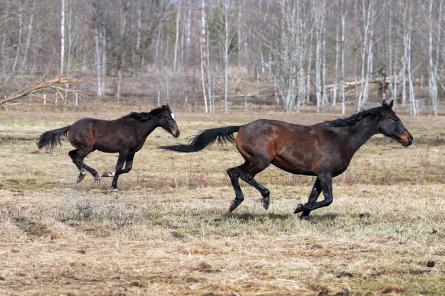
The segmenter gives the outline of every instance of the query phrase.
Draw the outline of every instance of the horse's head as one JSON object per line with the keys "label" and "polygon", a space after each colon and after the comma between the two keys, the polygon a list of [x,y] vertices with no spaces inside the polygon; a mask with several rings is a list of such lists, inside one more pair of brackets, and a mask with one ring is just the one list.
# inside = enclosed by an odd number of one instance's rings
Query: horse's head
{"label": "horse's head", "polygon": [[175,118],[174,114],[171,110],[169,105],[167,104],[162,106],[162,112],[160,115],[160,120],[159,122],[160,126],[175,137],[179,137],[180,133],[179,129],[175,120]]}
{"label": "horse's head", "polygon": [[379,131],[383,134],[399,142],[405,147],[409,146],[413,143],[413,138],[409,131],[405,127],[401,120],[395,113],[392,108],[393,106],[393,99],[389,104],[385,101],[383,101],[382,106],[382,117],[379,123]]}

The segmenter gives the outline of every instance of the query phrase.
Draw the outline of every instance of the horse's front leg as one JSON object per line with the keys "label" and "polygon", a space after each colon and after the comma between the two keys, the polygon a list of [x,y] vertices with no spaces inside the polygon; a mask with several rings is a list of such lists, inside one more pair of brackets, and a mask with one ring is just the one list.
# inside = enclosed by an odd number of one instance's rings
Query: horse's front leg
{"label": "horse's front leg", "polygon": [[121,175],[123,173],[127,173],[132,169],[132,165],[134,157],[135,154],[133,153],[129,153],[126,159],[125,164],[125,168],[121,171]]}
{"label": "horse's front leg", "polygon": [[122,172],[122,169],[125,162],[127,158],[127,152],[119,152],[119,155],[117,163],[115,169],[115,171],[112,182],[112,187],[115,189],[117,189],[117,183],[119,176]]}
{"label": "horse's front leg", "polygon": [[301,212],[302,212],[300,218],[303,219],[307,220],[309,217],[310,211],[308,208],[315,203],[322,191],[320,181],[318,177],[317,178],[309,195],[307,204],[302,205],[304,204],[299,204],[297,208],[295,209],[294,214]]}
{"label": "horse's front leg", "polygon": [[[301,218],[307,219],[307,218],[310,212],[321,207],[325,207],[330,205],[333,201],[332,186],[332,176],[329,174],[322,174],[318,176],[317,180],[319,181],[320,187],[322,191],[324,196],[324,200],[317,202],[310,203],[310,200],[307,204],[298,206],[294,213],[304,212],[303,213]],[[304,213],[308,213],[307,217],[303,216],[303,215]],[[314,188],[315,186],[317,184],[314,184]],[[312,191],[311,194],[312,196]],[[314,201],[316,200],[315,198]]]}

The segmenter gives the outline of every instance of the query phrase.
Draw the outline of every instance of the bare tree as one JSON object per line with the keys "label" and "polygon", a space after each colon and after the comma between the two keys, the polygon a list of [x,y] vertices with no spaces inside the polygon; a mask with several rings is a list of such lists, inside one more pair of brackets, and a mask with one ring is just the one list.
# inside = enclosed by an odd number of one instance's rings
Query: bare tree
{"label": "bare tree", "polygon": [[25,68],[27,65],[27,59],[31,43],[31,40],[33,28],[34,12],[35,2],[33,2],[29,5],[32,6],[29,8],[28,17],[27,35],[25,45],[22,62],[21,65],[21,72],[24,72]]}
{"label": "bare tree", "polygon": [[124,48],[126,44],[126,33],[128,13],[130,4],[129,0],[122,0],[122,9],[120,25],[119,36],[120,41],[118,45],[117,53],[116,74],[117,78],[115,94],[115,97],[118,102],[121,100],[122,82],[123,76],[122,78],[123,64],[124,61],[123,56],[124,52]]}
{"label": "bare tree", "polygon": [[22,43],[23,15],[23,11],[21,8],[18,12],[18,34],[16,48],[16,52],[13,64],[12,65],[11,72],[15,72],[21,52]]}
{"label": "bare tree", "polygon": [[440,32],[441,29],[440,22],[443,1],[440,1],[439,6],[439,10],[437,24],[437,50],[435,58],[433,52],[433,37],[434,33],[433,26],[433,21],[434,17],[433,12],[433,7],[434,1],[430,0],[429,7],[429,45],[428,49],[429,65],[429,87],[430,95],[432,103],[432,110],[434,115],[437,116],[438,114],[438,86],[437,80],[438,74],[439,56]]}
{"label": "bare tree", "polygon": [[177,6],[176,20],[175,33],[175,40],[174,51],[173,66],[173,70],[174,72],[178,71],[178,61],[179,41],[180,28],[181,8],[181,2],[179,2]]}
{"label": "bare tree", "polygon": [[314,6],[315,22],[315,41],[316,45],[315,52],[316,53],[315,58],[315,75],[316,75],[315,79],[316,101],[316,111],[320,112],[322,111],[321,107],[323,98],[322,90],[323,86],[322,75],[322,58],[323,52],[322,52],[324,24],[325,5],[325,1],[320,1]]}
{"label": "bare tree", "polygon": [[106,30],[105,7],[104,0],[95,0],[92,2],[93,10],[93,20],[95,32],[96,54],[96,60],[97,92],[97,96],[102,96],[105,94],[106,72],[106,57],[107,53],[106,38]]}
{"label": "bare tree", "polygon": [[345,9],[345,5],[344,0],[342,0],[341,3],[341,9],[342,13],[341,18],[341,46],[340,44],[341,50],[341,55],[340,53],[341,59],[341,87],[342,107],[342,114],[345,114],[345,104],[346,100],[345,95],[345,73],[344,69],[345,63],[344,55],[345,51],[345,21],[347,14],[346,10]]}
{"label": "bare tree", "polygon": [[201,43],[200,49],[201,57],[200,61],[201,69],[201,76],[202,88],[204,104],[204,109],[205,113],[208,113],[209,111],[206,92],[206,80],[207,74],[206,76],[207,46],[207,33],[206,20],[205,5],[205,1],[203,0],[201,2],[201,30],[200,45]]}
{"label": "bare tree", "polygon": [[65,0],[61,0],[61,8],[60,13],[61,17],[60,26],[60,74],[64,74],[65,46]]}
{"label": "bare tree", "polygon": [[373,42],[373,36],[374,8],[372,0],[362,1],[363,34],[361,68],[361,90],[357,100],[356,107],[358,111],[364,110],[364,105],[367,100],[368,96],[369,81],[372,70],[372,60],[373,56],[372,52]]}
{"label": "bare tree", "polygon": [[[280,95],[284,111],[287,112],[294,109],[299,110],[299,100],[303,99],[302,94],[305,88],[303,67],[305,50],[302,48],[307,35],[302,29],[306,20],[304,11],[308,7],[297,1],[282,0],[278,2],[278,7],[274,21],[275,25],[271,26],[273,30],[272,34],[277,37],[276,42],[268,44],[268,48],[272,51],[274,57],[272,70]],[[296,105],[295,99],[296,95],[298,100]]]}

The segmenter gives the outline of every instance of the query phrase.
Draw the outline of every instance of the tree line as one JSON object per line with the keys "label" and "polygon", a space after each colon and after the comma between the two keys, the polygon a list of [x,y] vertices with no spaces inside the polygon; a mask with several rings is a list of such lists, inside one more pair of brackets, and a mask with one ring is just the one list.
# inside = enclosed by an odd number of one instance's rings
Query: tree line
{"label": "tree line", "polygon": [[369,99],[394,98],[396,103],[406,106],[412,116],[424,110],[437,116],[440,106],[440,97],[444,97],[445,53],[443,26],[445,22],[444,0],[316,0],[39,0],[0,0],[0,93],[4,95],[21,85],[62,74],[66,77],[89,78],[94,82],[89,85],[97,97],[108,96],[120,103],[123,91],[128,95],[140,94],[170,101],[194,104],[205,112],[228,111],[235,103],[248,99],[257,104],[279,104],[284,111],[299,111],[303,106],[312,105],[318,113],[335,106],[345,113],[347,105],[361,111]]}

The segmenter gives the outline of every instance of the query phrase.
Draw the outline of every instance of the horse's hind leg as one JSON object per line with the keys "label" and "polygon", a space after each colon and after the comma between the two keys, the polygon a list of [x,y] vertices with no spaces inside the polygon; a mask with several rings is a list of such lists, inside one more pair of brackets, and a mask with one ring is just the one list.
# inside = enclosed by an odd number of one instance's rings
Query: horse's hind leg
{"label": "horse's hind leg", "polygon": [[78,155],[77,157],[79,151],[80,150],[76,149],[74,150],[73,150],[68,153],[74,164],[75,164],[79,171],[79,174],[76,183],[80,183],[84,178],[86,174],[86,170],[82,167],[82,162],[80,161],[79,163],[78,159]]}
{"label": "horse's hind leg", "polygon": [[94,169],[90,167],[83,162],[85,157],[92,151],[88,151],[77,149],[70,151],[69,154],[75,164],[79,170],[80,173],[77,180],[77,183],[81,182],[85,176],[86,175],[85,171],[89,172],[94,178],[96,183],[100,183],[100,177],[97,171]]}
{"label": "horse's hind leg", "polygon": [[229,169],[228,168],[227,172],[229,176],[236,195],[234,199],[231,203],[229,208],[229,212],[231,212],[237,208],[243,201],[244,200],[244,196],[242,191],[240,187],[239,180],[241,173],[240,167],[234,167]]}
{"label": "horse's hind leg", "polygon": [[245,164],[240,167],[241,171],[241,176],[240,174],[241,179],[258,190],[262,194],[262,199],[261,199],[263,207],[267,210],[269,206],[270,202],[270,191],[265,187],[254,179],[255,175],[262,171],[270,165],[270,161],[256,159],[250,162],[246,162]]}

